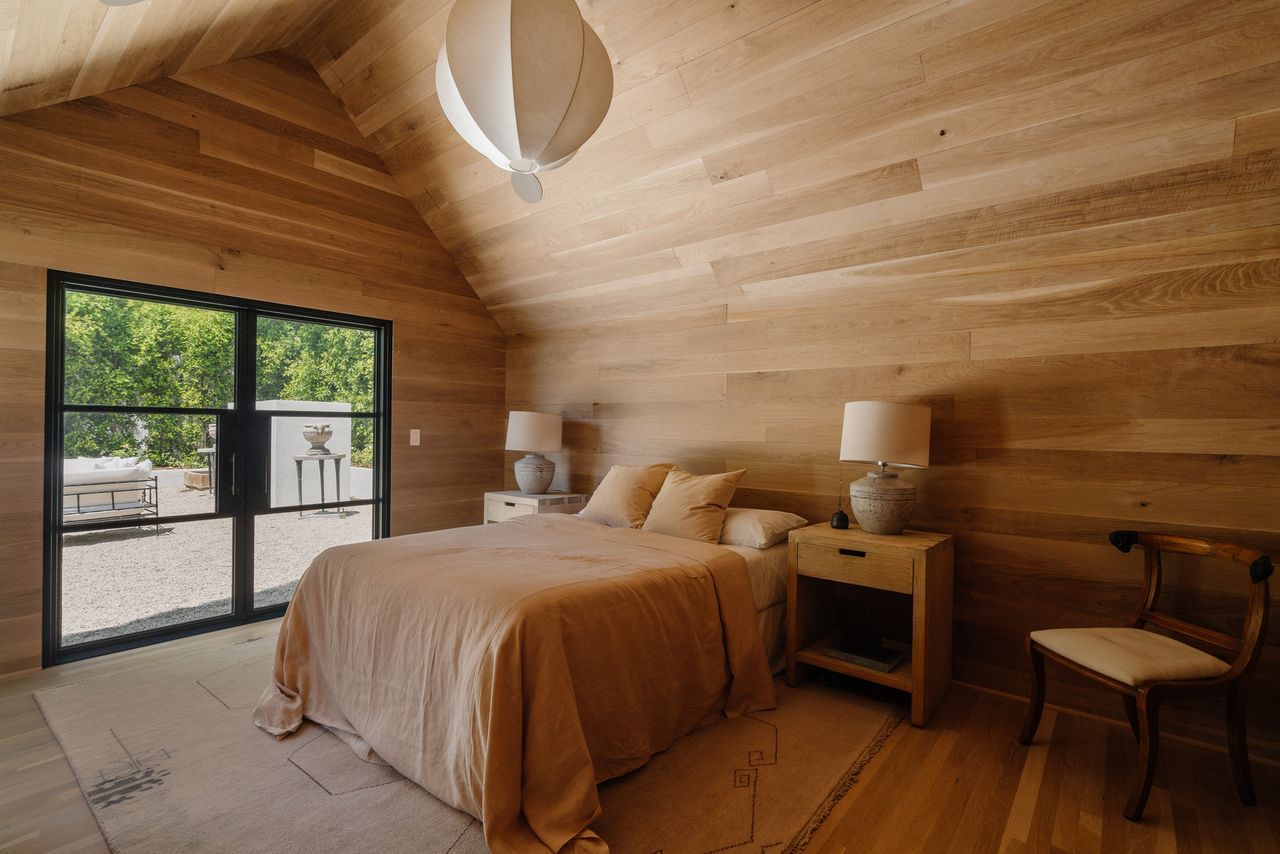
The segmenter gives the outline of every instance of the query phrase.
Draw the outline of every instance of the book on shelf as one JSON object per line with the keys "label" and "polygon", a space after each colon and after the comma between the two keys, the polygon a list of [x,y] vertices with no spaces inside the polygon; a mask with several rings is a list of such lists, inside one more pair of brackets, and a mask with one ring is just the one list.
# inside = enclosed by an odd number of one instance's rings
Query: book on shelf
{"label": "book on shelf", "polygon": [[826,647],[821,651],[825,656],[855,664],[889,674],[903,659],[905,655],[901,652],[893,649],[883,648],[876,654],[862,654],[850,652],[834,647]]}

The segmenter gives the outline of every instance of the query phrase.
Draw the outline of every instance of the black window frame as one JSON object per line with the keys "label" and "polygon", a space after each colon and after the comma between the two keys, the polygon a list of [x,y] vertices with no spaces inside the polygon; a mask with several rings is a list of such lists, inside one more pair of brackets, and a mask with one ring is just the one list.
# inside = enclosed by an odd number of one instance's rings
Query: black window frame
{"label": "black window frame", "polygon": [[[44,461],[42,665],[46,667],[283,616],[287,602],[255,609],[253,602],[254,517],[358,506],[374,507],[370,531],[376,539],[391,536],[392,320],[382,319],[50,269],[47,276],[45,426]],[[202,416],[230,420],[238,452],[220,459],[214,475],[219,502],[211,513],[158,517],[160,524],[226,519],[233,520],[231,614],[64,647],[61,638],[61,537],[68,531],[92,531],[157,525],[156,517],[103,519],[69,523],[63,521],[63,424],[66,413],[119,412]],[[236,319],[234,407],[226,409],[64,403],[65,313],[67,290],[233,312]],[[373,412],[285,410],[257,410],[257,316],[368,329],[376,333]],[[273,507],[261,493],[250,495],[236,490],[237,466],[257,467],[263,480],[270,450],[266,438],[252,426],[276,416],[366,419],[374,420],[373,498]]]}

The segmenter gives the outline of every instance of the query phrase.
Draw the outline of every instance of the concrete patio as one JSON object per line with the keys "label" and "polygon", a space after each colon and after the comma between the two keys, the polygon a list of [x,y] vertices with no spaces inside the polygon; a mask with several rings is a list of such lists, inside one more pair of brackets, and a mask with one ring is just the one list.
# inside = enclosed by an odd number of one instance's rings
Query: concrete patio
{"label": "concrete patio", "polygon": [[[83,643],[231,613],[232,520],[212,520],[65,535],[63,553],[62,628],[64,645]],[[286,513],[257,517],[255,532],[255,605],[263,606],[287,601],[300,577],[315,556],[330,546],[369,540],[372,535],[372,508],[359,506],[343,513]],[[160,512],[165,516],[213,512],[215,498],[207,492],[183,488],[181,470],[157,470]]]}

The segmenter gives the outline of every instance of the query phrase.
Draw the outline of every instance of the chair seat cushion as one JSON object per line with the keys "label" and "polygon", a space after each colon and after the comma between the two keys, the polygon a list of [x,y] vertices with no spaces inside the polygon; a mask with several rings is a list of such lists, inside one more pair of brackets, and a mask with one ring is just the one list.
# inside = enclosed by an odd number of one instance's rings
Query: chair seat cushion
{"label": "chair seat cushion", "polygon": [[1125,684],[1135,686],[1152,681],[1175,681],[1208,678],[1222,675],[1230,670],[1229,664],[1209,654],[1169,637],[1141,629],[1129,628],[1073,628],[1035,631],[1030,634],[1031,639],[1044,648],[1085,667]]}

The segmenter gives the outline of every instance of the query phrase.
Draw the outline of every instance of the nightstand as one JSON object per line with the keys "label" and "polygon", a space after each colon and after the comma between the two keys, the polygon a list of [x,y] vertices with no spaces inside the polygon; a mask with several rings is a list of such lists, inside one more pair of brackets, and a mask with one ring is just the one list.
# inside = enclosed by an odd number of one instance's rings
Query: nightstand
{"label": "nightstand", "polygon": [[585,506],[589,496],[584,494],[553,492],[542,494],[527,494],[517,491],[485,492],[484,501],[484,525],[499,522],[518,516],[551,513],[577,513]]}
{"label": "nightstand", "polygon": [[[801,667],[807,665],[841,673],[911,693],[911,722],[924,727],[947,691],[951,676],[953,549],[950,535],[909,530],[897,535],[871,535],[854,527],[840,531],[824,523],[793,531],[789,536],[787,639],[787,682],[796,685]],[[837,588],[841,585],[855,585],[909,597],[911,619],[910,644],[904,659],[888,673],[827,655],[822,651],[836,643]]]}

